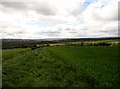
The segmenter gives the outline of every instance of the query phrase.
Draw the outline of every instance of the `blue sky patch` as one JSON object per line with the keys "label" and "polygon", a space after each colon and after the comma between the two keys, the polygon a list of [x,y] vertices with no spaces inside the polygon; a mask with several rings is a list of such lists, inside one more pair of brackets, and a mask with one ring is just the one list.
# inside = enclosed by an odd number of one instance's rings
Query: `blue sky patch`
{"label": "blue sky patch", "polygon": [[53,27],[57,24],[55,24],[45,21],[36,21],[34,20],[26,21],[18,19],[15,19],[17,23],[22,24],[30,25],[38,27]]}
{"label": "blue sky patch", "polygon": [[84,4],[84,8],[88,8],[86,7],[88,6],[96,0],[85,0]]}

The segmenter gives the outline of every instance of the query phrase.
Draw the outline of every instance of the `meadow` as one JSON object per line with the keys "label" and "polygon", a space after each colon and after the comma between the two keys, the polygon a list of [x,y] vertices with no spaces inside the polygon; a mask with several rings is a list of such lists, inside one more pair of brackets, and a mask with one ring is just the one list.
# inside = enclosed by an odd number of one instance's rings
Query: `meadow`
{"label": "meadow", "polygon": [[3,78],[2,83],[3,81],[3,87],[85,87],[91,89],[96,88],[106,87],[114,89],[119,89],[119,80],[118,76],[120,72],[118,70],[119,65],[118,64],[119,59],[118,56],[118,46],[101,46],[97,47],[93,46],[55,46],[51,47],[49,46],[47,47],[41,47],[33,50],[29,48],[25,48],[9,49],[2,50],[3,56],[2,70]]}

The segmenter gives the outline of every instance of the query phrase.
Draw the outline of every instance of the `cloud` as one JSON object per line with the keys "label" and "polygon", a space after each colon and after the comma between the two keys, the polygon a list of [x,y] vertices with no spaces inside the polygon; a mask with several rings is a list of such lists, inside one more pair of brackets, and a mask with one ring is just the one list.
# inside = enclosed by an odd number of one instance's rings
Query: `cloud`
{"label": "cloud", "polygon": [[[31,5],[31,9],[35,10],[38,14],[49,15],[54,15],[52,16],[56,15],[56,13],[57,11],[55,6],[52,6],[52,4],[47,2],[43,2],[39,3],[34,3],[34,6],[32,7]],[[33,6],[33,3],[31,3],[32,4]]]}
{"label": "cloud", "polygon": [[18,9],[23,9],[27,8],[24,2],[1,2],[1,3],[4,7],[17,9],[20,10]]}
{"label": "cloud", "polygon": [[0,25],[1,23],[0,28],[2,29],[1,34],[2,32],[2,38],[23,38],[21,39],[28,38],[38,38],[36,39],[43,38],[71,38],[90,37],[101,37],[118,36],[118,0],[91,0],[93,1],[87,0],[51,0],[53,1],[47,0],[40,0],[36,3],[34,0],[23,2],[25,0],[21,0],[21,2],[3,2],[3,0],[0,4]]}

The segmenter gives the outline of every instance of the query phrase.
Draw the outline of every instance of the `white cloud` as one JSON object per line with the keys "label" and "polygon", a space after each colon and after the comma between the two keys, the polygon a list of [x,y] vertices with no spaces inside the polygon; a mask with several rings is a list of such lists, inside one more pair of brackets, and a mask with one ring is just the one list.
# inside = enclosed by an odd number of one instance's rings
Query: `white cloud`
{"label": "white cloud", "polygon": [[33,2],[5,2],[1,2],[0,11],[0,19],[2,38],[23,38],[21,39],[28,38],[61,38],[90,37],[101,37],[118,36],[118,22],[117,24],[118,18],[118,1],[120,0],[97,0],[93,2],[89,3],[88,7],[83,6],[85,5],[85,1],[90,1],[88,0],[51,0],[53,1],[47,0],[39,0],[39,2],[35,2],[31,0]]}

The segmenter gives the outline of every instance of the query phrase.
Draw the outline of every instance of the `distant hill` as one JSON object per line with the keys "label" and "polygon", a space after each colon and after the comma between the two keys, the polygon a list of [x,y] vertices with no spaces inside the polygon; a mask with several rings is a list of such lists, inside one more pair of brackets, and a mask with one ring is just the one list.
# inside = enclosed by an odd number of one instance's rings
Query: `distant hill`
{"label": "distant hill", "polygon": [[3,50],[5,48],[21,48],[22,47],[23,48],[30,47],[36,44],[44,44],[55,43],[70,42],[85,41],[90,41],[105,40],[115,40],[120,39],[120,37],[109,37],[107,38],[69,38],[65,39],[67,38],[59,39],[58,38],[52,39],[0,39],[1,42],[2,40],[2,46]]}

